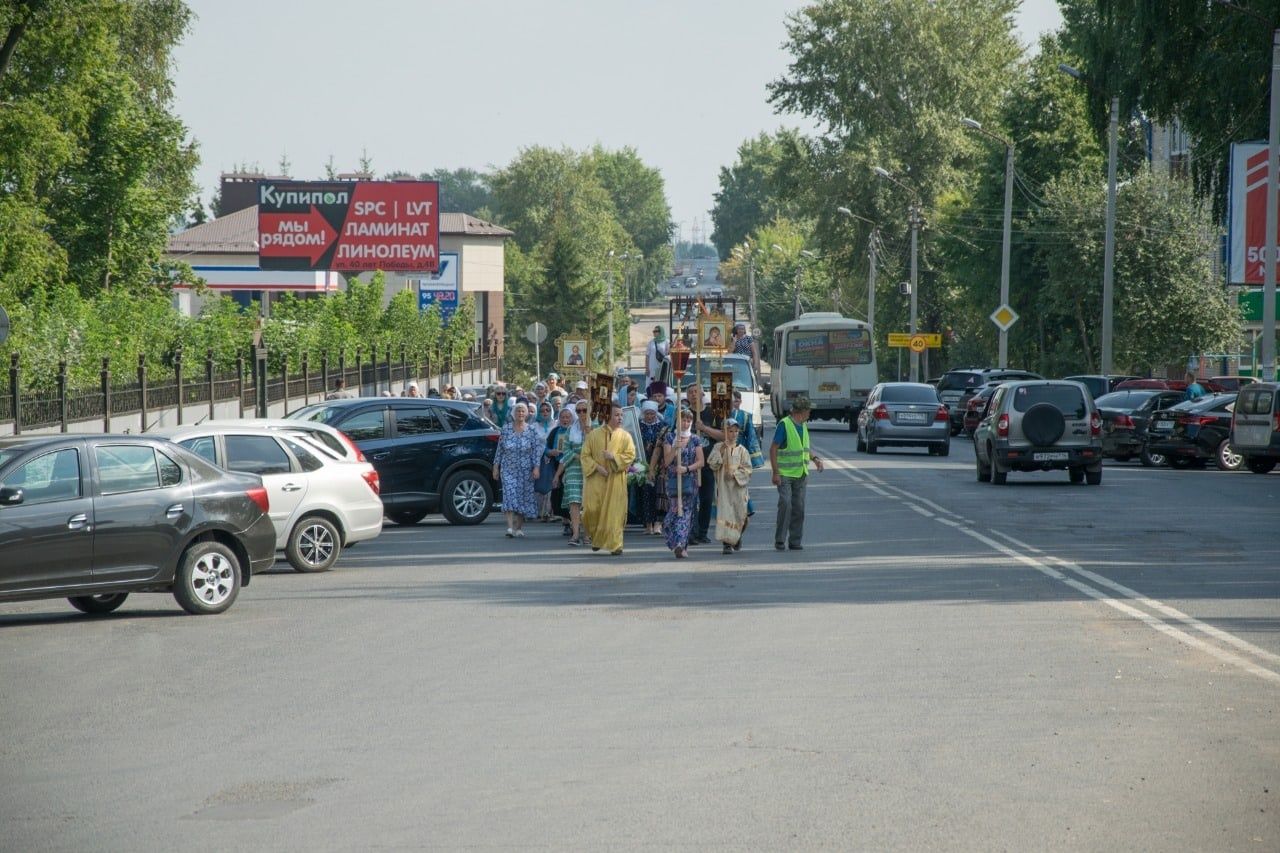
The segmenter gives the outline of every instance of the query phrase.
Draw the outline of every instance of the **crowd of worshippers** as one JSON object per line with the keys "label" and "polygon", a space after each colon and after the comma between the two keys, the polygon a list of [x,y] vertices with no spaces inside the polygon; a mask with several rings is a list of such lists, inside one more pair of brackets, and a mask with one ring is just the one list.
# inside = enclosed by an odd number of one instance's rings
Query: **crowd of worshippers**
{"label": "crowd of worshippers", "polygon": [[[587,381],[575,381],[568,388],[554,372],[527,391],[523,387],[498,384],[486,390],[481,411],[501,429],[492,476],[501,483],[507,537],[524,537],[526,521],[560,525],[568,545],[622,555],[624,530],[629,523],[647,536],[661,536],[676,558],[687,558],[690,547],[718,541],[726,555],[740,549],[754,508],[747,489],[752,470],[764,466],[757,427],[750,413],[743,410],[741,393],[735,391],[728,416],[712,411],[709,394],[693,383],[682,394],[658,380],[641,389],[638,382],[620,376],[605,418],[603,406],[593,406]],[[623,425],[623,408],[638,408],[638,436]]]}

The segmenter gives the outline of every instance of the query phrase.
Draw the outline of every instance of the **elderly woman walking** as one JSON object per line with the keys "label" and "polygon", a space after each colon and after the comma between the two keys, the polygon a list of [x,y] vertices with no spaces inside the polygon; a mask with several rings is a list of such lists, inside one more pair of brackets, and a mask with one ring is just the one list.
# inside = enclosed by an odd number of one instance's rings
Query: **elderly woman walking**
{"label": "elderly woman walking", "polygon": [[668,509],[662,526],[667,546],[672,549],[676,558],[687,557],[691,531],[697,508],[698,485],[700,472],[705,463],[701,439],[692,434],[693,414],[687,409],[682,409],[679,415],[679,430],[674,434],[668,435],[665,441],[665,455],[664,460],[667,470]]}
{"label": "elderly woman walking", "polygon": [[502,430],[494,460],[493,477],[501,481],[503,496],[502,505],[507,522],[506,537],[524,537],[524,519],[537,516],[537,503],[533,485],[539,474],[543,445],[539,432],[527,421],[529,411],[526,404],[519,403],[512,410],[511,421]]}
{"label": "elderly woman walking", "polygon": [[577,419],[567,433],[561,458],[561,467],[556,476],[555,485],[563,484],[562,506],[569,511],[571,534],[569,545],[580,546],[584,544],[584,539],[581,521],[583,480],[583,474],[581,462],[581,451],[584,443],[592,428],[588,400],[581,399],[576,402],[574,409]]}
{"label": "elderly woman walking", "polygon": [[741,549],[741,538],[746,529],[748,518],[748,486],[752,471],[750,455],[747,449],[737,442],[741,428],[736,420],[726,419],[724,427],[725,439],[714,447],[707,461],[709,467],[715,472],[717,491],[716,539],[723,543],[723,553],[728,554]]}
{"label": "elderly woman walking", "polygon": [[552,486],[549,504],[551,516],[564,518],[563,531],[564,536],[572,535],[567,509],[562,508],[563,492],[560,476],[563,465],[562,459],[566,450],[569,433],[575,422],[575,412],[567,407],[560,410],[556,424],[551,430],[548,436],[545,449],[546,465],[550,468],[552,476]]}
{"label": "elderly woman walking", "polygon": [[637,457],[644,460],[648,466],[645,481],[639,490],[639,516],[647,535],[661,535],[661,515],[659,504],[660,491],[665,496],[665,477],[660,476],[663,466],[665,440],[668,430],[665,422],[660,415],[657,402],[645,401],[642,405],[642,414],[639,426],[643,444]]}

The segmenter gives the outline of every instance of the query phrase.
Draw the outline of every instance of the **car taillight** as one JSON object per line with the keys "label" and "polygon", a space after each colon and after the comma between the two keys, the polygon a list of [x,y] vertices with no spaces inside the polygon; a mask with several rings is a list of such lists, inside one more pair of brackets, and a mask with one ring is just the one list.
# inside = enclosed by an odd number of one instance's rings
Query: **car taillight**
{"label": "car taillight", "polygon": [[1116,415],[1112,420],[1113,429],[1133,429],[1135,425],[1133,420],[1130,416],[1121,414],[1122,415]]}
{"label": "car taillight", "polygon": [[1100,435],[1101,431],[1101,418],[1098,412],[1095,411],[1091,414],[1090,421],[1091,434],[1096,437]]}
{"label": "car taillight", "polygon": [[950,416],[947,407],[943,405],[939,405],[936,410],[934,418],[935,422],[944,421],[949,421]]}
{"label": "car taillight", "polygon": [[1184,415],[1177,418],[1177,422],[1184,426],[1202,426],[1211,425],[1217,423],[1217,418],[1211,415],[1207,416]]}
{"label": "car taillight", "polygon": [[500,439],[500,434],[496,433],[485,435],[485,439],[495,444],[499,443]]}
{"label": "car taillight", "polygon": [[340,440],[345,443],[354,456],[355,461],[360,462],[366,462],[367,460],[363,453],[358,447],[346,434],[339,431]]}
{"label": "car taillight", "polygon": [[1273,431],[1280,432],[1280,412],[1278,412],[1274,415],[1273,424]]}
{"label": "car taillight", "polygon": [[246,490],[246,494],[260,509],[264,514],[269,512],[269,496],[265,487],[256,487]]}
{"label": "car taillight", "polygon": [[874,418],[878,420],[889,419],[890,416],[886,404],[879,404],[873,411]]}
{"label": "car taillight", "polygon": [[996,426],[998,436],[1003,437],[1008,437],[1009,433],[1010,421],[1008,413],[999,415]]}
{"label": "car taillight", "polygon": [[377,470],[372,470],[361,473],[363,478],[375,495],[380,495],[380,478]]}

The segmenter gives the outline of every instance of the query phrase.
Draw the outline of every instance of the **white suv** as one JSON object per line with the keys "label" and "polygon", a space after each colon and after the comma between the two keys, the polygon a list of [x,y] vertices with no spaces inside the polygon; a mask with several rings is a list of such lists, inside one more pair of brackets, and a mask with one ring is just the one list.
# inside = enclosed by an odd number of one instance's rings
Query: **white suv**
{"label": "white suv", "polygon": [[156,431],[157,435],[170,439],[225,470],[259,474],[269,494],[269,513],[277,535],[277,549],[283,549],[290,564],[299,572],[321,572],[333,567],[344,546],[377,537],[381,533],[384,510],[378,473],[369,462],[344,461],[318,443],[280,430],[249,425],[211,425],[207,424]]}

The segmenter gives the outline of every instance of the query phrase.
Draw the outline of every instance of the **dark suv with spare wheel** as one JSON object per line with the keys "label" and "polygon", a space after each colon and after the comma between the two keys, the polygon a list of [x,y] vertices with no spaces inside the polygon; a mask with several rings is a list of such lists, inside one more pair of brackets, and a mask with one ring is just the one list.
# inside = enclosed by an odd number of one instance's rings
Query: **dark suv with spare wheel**
{"label": "dark suv with spare wheel", "polygon": [[1100,484],[1102,477],[1101,419],[1090,394],[1080,382],[1059,381],[1021,381],[1005,383],[996,390],[974,434],[977,480],[1004,485],[1010,471],[1028,471],[1067,470],[1072,483]]}
{"label": "dark suv with spare wheel", "polygon": [[472,525],[485,521],[500,491],[491,474],[500,431],[481,415],[475,403],[434,398],[361,398],[328,401],[309,406],[288,415],[290,419],[321,422],[337,429],[351,439],[378,472],[386,518],[399,525],[414,525],[431,512],[440,512],[451,524]]}

